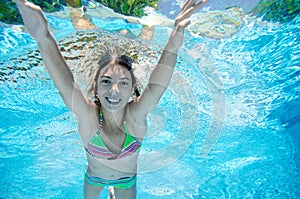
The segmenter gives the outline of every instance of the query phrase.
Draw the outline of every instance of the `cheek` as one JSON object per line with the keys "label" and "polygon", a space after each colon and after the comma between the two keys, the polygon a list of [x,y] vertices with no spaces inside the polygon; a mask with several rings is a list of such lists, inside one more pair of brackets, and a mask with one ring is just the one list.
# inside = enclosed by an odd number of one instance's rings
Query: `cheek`
{"label": "cheek", "polygon": [[133,93],[131,88],[123,88],[122,87],[121,92],[124,97],[128,97],[129,98],[132,94]]}
{"label": "cheek", "polygon": [[101,96],[109,91],[109,88],[105,87],[101,85],[98,85],[96,92],[99,97],[101,97]]}

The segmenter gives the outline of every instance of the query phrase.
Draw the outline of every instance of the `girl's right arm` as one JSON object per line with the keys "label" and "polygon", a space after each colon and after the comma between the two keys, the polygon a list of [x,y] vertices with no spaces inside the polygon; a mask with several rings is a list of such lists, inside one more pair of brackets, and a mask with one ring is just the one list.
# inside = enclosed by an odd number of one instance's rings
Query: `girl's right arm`
{"label": "girl's right arm", "polygon": [[88,120],[88,116],[93,106],[89,103],[83,95],[80,89],[76,86],[73,75],[61,53],[55,40],[52,34],[49,30],[47,20],[42,12],[41,8],[25,0],[14,0],[21,14],[28,31],[31,35],[37,42],[45,65],[51,77],[59,91],[67,107],[81,119]]}

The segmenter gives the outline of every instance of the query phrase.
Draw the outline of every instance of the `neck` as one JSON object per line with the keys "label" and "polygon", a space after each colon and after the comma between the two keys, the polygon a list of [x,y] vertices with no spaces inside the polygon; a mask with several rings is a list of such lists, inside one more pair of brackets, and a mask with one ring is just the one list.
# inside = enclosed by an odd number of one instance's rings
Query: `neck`
{"label": "neck", "polygon": [[118,129],[122,128],[124,116],[125,111],[125,107],[119,110],[113,112],[108,110],[102,109],[103,119],[103,125],[107,128],[112,130],[114,129]]}

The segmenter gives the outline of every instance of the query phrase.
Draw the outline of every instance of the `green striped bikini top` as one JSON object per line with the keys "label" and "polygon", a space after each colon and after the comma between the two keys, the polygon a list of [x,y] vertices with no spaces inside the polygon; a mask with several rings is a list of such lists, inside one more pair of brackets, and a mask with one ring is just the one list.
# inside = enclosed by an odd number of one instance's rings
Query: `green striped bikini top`
{"label": "green striped bikini top", "polygon": [[103,123],[103,116],[101,110],[100,112],[99,121],[99,125],[98,129],[96,133],[85,148],[88,154],[97,158],[104,159],[119,159],[130,155],[138,151],[141,146],[141,142],[139,142],[136,138],[129,134],[125,119],[124,120],[123,125],[124,123],[124,128],[126,133],[124,142],[120,154],[115,154],[108,150],[108,149],[102,139],[101,134]]}

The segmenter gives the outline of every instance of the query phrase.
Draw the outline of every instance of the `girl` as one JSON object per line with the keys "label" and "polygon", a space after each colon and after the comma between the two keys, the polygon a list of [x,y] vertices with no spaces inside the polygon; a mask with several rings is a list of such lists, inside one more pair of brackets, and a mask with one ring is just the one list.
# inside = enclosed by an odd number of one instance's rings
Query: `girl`
{"label": "girl", "polygon": [[206,0],[196,4],[196,0],[187,0],[175,21],[175,25],[156,67],[150,76],[148,84],[142,95],[137,97],[134,101],[128,102],[130,97],[135,90],[135,78],[132,71],[132,60],[126,56],[105,55],[99,62],[99,68],[96,76],[94,80],[94,89],[96,101],[92,102],[85,98],[75,82],[72,73],[63,57],[53,36],[48,28],[47,21],[40,8],[25,0],[13,0],[15,1],[30,34],[37,41],[42,58],[48,71],[67,107],[75,114],[78,119],[79,127],[79,134],[83,142],[86,152],[88,165],[85,173],[84,184],[84,194],[85,198],[99,198],[99,195],[104,186],[114,186],[115,198],[119,199],[136,198],[136,186],[137,160],[143,137],[145,136],[147,130],[146,119],[147,115],[156,105],[167,87],[172,76],[176,61],[178,50],[183,42],[184,31],[190,22],[188,18],[203,4]]}

